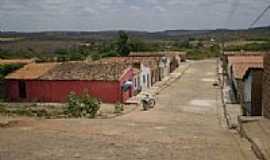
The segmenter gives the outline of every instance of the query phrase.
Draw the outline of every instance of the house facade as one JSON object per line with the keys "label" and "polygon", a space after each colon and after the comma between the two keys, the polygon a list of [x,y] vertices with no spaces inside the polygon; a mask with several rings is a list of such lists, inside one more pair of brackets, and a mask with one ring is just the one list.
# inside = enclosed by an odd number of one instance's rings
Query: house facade
{"label": "house facade", "polygon": [[69,62],[60,64],[56,63],[50,63],[30,64],[19,70],[7,76],[5,80],[8,100],[14,102],[66,102],[68,96],[70,92],[74,92],[80,95],[86,92],[90,95],[97,98],[103,102],[108,103],[115,103],[120,102],[124,103],[127,99],[133,96],[133,87],[125,87],[133,78],[133,70],[131,67],[124,65],[104,65],[100,66],[83,62]]}
{"label": "house facade", "polygon": [[236,100],[237,103],[240,103],[242,107],[243,115],[250,116],[260,116],[262,113],[262,90],[263,60],[262,58],[252,59],[244,57],[240,56],[242,57],[235,57],[233,58],[234,62],[230,57],[229,60],[231,66],[229,67],[230,71],[228,71],[231,78],[230,79],[232,85],[232,89],[234,93]]}
{"label": "house facade", "polygon": [[139,64],[141,65],[140,68],[141,72],[140,77],[140,90],[144,90],[152,87],[151,78],[152,77],[151,74],[151,68],[147,66],[143,63]]}
{"label": "house facade", "polygon": [[130,52],[130,57],[142,57],[145,59],[154,59],[159,62],[158,63],[160,75],[160,80],[166,77],[177,68],[179,67],[179,66],[182,61],[185,61],[185,52],[132,52],[131,54]]}
{"label": "house facade", "polygon": [[242,105],[244,109],[244,115],[251,116],[262,116],[262,95],[263,75],[263,69],[261,68],[250,68],[246,75],[245,76],[243,82],[243,103]]}
{"label": "house facade", "polygon": [[133,85],[134,95],[138,95],[136,94],[140,93],[140,80],[141,82],[140,77],[140,70],[136,68],[133,68]]}
{"label": "house facade", "polygon": [[171,71],[170,64],[171,66],[171,59],[167,57],[163,56],[165,57],[161,57],[159,61],[160,78],[161,79],[163,79],[169,75]]}
{"label": "house facade", "polygon": [[263,85],[263,116],[270,119],[270,54],[265,54],[264,59],[264,68]]}
{"label": "house facade", "polygon": [[101,65],[104,64],[124,64],[129,65],[138,70],[139,70],[139,77],[136,82],[137,84],[136,91],[134,92],[139,92],[147,89],[152,87],[152,86],[156,81],[156,76],[158,76],[156,72],[155,61],[153,60],[147,59],[140,57],[111,57],[113,58],[108,58],[102,59],[96,62],[96,63]]}

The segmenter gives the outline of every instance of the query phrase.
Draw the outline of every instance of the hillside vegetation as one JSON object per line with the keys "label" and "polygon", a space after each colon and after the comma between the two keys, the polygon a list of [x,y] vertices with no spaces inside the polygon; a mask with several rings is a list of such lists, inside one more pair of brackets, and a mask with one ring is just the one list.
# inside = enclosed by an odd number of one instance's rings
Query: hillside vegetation
{"label": "hillside vegetation", "polygon": [[[106,57],[119,55],[118,51],[119,33],[116,31],[105,31],[101,32],[50,32],[28,33],[4,32],[0,32],[0,58],[10,59],[17,58],[29,58],[36,57],[42,60],[50,60],[54,59],[63,60],[79,60],[88,58],[95,59]],[[130,51],[165,51],[169,50],[180,51],[187,51],[190,58],[194,59],[198,59],[218,56],[220,52],[222,41],[225,41],[225,51],[232,51],[246,50],[251,51],[268,51],[270,48],[270,27],[264,27],[245,30],[227,30],[223,29],[215,30],[171,30],[160,32],[149,32],[127,31],[126,32],[129,38],[125,47]]]}

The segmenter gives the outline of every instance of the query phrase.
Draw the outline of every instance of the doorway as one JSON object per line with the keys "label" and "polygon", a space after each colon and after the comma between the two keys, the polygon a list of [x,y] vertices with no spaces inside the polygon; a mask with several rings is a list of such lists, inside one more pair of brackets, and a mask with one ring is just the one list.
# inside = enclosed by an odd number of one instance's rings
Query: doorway
{"label": "doorway", "polygon": [[26,84],[25,81],[19,81],[18,85],[19,89],[19,97],[25,99],[23,98],[27,98],[26,88]]}

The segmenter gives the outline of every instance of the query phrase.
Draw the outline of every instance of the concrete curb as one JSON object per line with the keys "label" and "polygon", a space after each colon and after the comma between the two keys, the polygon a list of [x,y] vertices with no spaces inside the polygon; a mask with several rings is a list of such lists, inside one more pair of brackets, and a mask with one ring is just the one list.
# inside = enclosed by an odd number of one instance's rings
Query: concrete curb
{"label": "concrete curb", "polygon": [[244,129],[243,125],[244,123],[248,123],[254,121],[258,121],[259,119],[243,120],[240,115],[238,119],[239,122],[240,128],[239,134],[242,135],[240,136],[246,139],[251,143],[251,147],[253,151],[256,155],[259,160],[268,160],[262,150],[263,146],[262,148],[261,146],[257,141],[256,143],[256,139],[254,139],[248,135],[246,130]]}
{"label": "concrete curb", "polygon": [[[228,113],[226,105],[224,99],[224,91],[223,93],[224,86],[223,75],[224,77],[223,72],[222,74],[218,74],[219,76],[219,83],[221,86],[221,95],[222,105],[224,113],[225,120],[228,128],[231,129],[233,129],[233,127],[231,123],[231,119],[229,114]],[[220,62],[218,65],[218,70],[220,70]]]}
{"label": "concrete curb", "polygon": [[[181,69],[183,69],[177,74],[179,75],[173,76],[171,75],[176,73],[172,72],[174,73],[170,73],[170,78],[169,76],[166,80],[159,82],[162,84],[158,84],[161,86],[155,86],[155,85],[151,88],[148,90],[142,92],[145,92],[153,94],[153,96],[159,95],[161,91],[162,91],[172,85],[172,83],[176,81],[177,79],[181,78],[184,74],[190,67],[192,63],[187,63],[183,65]],[[139,105],[140,103],[141,102],[137,102],[133,101],[135,102],[128,102],[125,104],[132,104],[137,105],[135,104]],[[138,98],[141,95],[137,95]]]}
{"label": "concrete curb", "polygon": [[154,94],[157,95],[163,90],[169,87],[169,85],[170,87],[172,83],[181,78],[190,67],[191,65],[191,63],[189,63],[189,65],[188,63],[186,67],[185,65],[185,67],[179,74],[178,76],[177,74],[177,76],[167,80],[161,88],[160,86],[160,90],[159,88],[158,91]]}
{"label": "concrete curb", "polygon": [[222,71],[222,64],[219,60],[218,62],[218,70],[217,68],[218,76],[219,83],[221,86],[221,95],[222,105],[224,113],[225,120],[228,128],[231,129],[237,130],[237,129],[239,126],[239,124],[237,124],[233,123],[232,117],[231,116],[229,112],[228,113],[228,108],[225,102],[224,87],[225,85],[224,76],[223,72],[219,72]]}
{"label": "concrete curb", "polygon": [[[247,123],[251,121],[248,121],[250,120],[244,121],[241,120],[241,116],[238,116],[238,124],[237,126],[230,121],[232,121],[231,118],[230,114],[228,112],[227,107],[224,100],[224,93],[223,91],[224,87],[223,74],[220,74],[219,77],[220,84],[222,84],[221,88],[222,104],[224,112],[224,115],[226,122],[228,128],[231,129],[237,130],[240,136],[248,140],[251,146],[251,148],[254,153],[259,160],[267,160],[261,150],[259,146],[252,138],[248,136],[243,126],[243,123]],[[218,67],[220,70],[221,65],[219,62]]]}

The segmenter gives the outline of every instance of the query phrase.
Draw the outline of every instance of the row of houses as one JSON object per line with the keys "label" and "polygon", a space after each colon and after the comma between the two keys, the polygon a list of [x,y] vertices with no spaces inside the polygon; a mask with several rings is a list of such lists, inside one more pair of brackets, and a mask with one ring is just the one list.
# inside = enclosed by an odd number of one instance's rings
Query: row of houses
{"label": "row of houses", "polygon": [[83,61],[71,62],[65,62],[59,63],[55,62],[51,63],[31,63],[26,65],[22,68],[10,74],[5,77],[6,97],[8,101],[15,102],[65,102],[68,94],[72,92],[79,94],[86,92],[102,101],[102,102],[109,103],[126,102],[131,97],[146,89],[150,88],[158,81],[160,81],[166,77],[177,68],[182,60],[184,60],[184,54],[180,52],[160,52],[156,53],[131,53],[129,57],[117,57],[107,58],[92,62]]}
{"label": "row of houses", "polygon": [[227,65],[227,70],[229,82],[231,86],[234,97],[236,101],[234,102],[241,104],[244,117],[245,116],[264,116],[270,118],[270,106],[269,102],[270,92],[270,54],[263,52],[245,52],[247,53],[239,52],[227,52],[225,54],[224,61]]}

